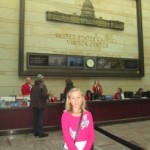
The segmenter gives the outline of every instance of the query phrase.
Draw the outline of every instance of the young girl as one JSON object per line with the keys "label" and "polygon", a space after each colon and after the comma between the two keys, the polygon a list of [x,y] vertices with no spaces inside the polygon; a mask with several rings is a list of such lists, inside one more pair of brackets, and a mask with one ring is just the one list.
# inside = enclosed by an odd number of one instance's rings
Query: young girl
{"label": "young girl", "polygon": [[[83,94],[80,89],[76,88],[73,88],[68,92],[66,101],[65,110],[62,116],[62,121],[61,119],[62,124],[62,128],[64,139],[65,144],[64,147],[65,148],[69,150],[91,150],[94,140],[94,134],[93,119],[91,114],[86,108],[86,102]],[[74,144],[74,139],[76,134],[76,130],[77,130],[80,118],[82,111],[83,113],[83,114],[81,122],[78,133],[76,138],[76,142]]]}

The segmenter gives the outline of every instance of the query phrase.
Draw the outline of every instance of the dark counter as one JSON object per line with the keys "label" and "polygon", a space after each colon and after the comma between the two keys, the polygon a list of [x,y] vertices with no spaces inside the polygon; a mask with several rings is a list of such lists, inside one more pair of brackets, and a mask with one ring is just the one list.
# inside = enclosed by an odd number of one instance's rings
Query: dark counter
{"label": "dark counter", "polygon": [[[150,116],[150,99],[130,99],[126,100],[122,100],[110,101],[103,100],[105,101],[92,101],[87,103],[88,108],[92,113],[94,121],[94,122],[98,122],[115,120],[126,119],[135,118],[146,117]],[[13,129],[15,129],[32,128],[32,118],[33,114],[32,113],[32,109],[28,107],[24,107],[22,108],[21,108],[0,109],[0,130]],[[46,109],[44,121],[44,126],[50,126],[54,127],[56,126],[60,126],[61,120],[61,116],[64,109],[64,103],[59,102],[61,103],[54,103],[48,104],[47,108]]]}

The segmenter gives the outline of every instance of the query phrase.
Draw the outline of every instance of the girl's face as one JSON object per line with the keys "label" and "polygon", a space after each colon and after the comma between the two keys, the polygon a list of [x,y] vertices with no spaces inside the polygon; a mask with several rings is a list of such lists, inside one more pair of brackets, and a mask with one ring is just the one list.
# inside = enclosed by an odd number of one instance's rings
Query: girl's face
{"label": "girl's face", "polygon": [[75,91],[71,93],[70,92],[69,103],[71,103],[72,107],[76,109],[80,109],[84,99],[83,100],[83,96],[79,91]]}

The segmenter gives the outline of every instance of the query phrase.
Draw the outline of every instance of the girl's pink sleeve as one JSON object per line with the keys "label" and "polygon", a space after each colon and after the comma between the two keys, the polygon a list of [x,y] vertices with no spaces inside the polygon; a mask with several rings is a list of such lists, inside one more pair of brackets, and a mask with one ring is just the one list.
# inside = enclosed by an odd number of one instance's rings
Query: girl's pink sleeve
{"label": "girl's pink sleeve", "polygon": [[90,150],[91,149],[94,142],[94,127],[93,118],[90,112],[88,114],[88,118],[90,122],[88,128],[88,135],[87,142],[85,146],[84,150]]}
{"label": "girl's pink sleeve", "polygon": [[63,134],[64,140],[67,145],[68,149],[71,150],[78,150],[74,143],[73,139],[70,134],[69,129],[70,128],[69,125],[69,121],[68,114],[67,113],[63,113],[61,121]]}

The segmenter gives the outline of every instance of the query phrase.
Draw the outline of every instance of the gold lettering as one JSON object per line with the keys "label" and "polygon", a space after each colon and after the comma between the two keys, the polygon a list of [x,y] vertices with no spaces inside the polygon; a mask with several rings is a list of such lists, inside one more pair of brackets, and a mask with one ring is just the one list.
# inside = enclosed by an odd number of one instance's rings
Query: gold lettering
{"label": "gold lettering", "polygon": [[116,43],[115,39],[114,39],[110,36],[109,35],[101,36],[96,36],[86,35],[88,36],[82,35],[80,33],[80,35],[65,33],[57,33],[55,34],[56,38],[61,39],[65,39],[68,45],[81,46],[94,47],[98,47],[102,48],[101,47],[105,48],[109,47],[109,44]]}

